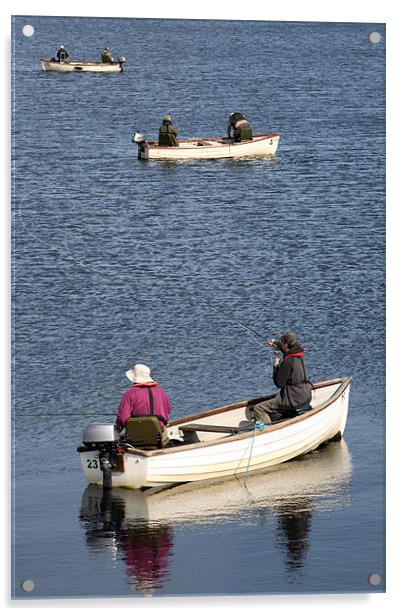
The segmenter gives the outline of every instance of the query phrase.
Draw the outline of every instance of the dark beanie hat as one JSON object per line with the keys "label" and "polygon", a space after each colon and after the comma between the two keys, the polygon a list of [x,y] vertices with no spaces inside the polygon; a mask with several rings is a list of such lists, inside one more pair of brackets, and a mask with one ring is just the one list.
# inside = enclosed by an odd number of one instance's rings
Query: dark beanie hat
{"label": "dark beanie hat", "polygon": [[296,346],[300,344],[299,341],[298,337],[295,333],[291,331],[286,331],[288,332],[283,333],[280,338],[281,342],[287,344],[289,348]]}

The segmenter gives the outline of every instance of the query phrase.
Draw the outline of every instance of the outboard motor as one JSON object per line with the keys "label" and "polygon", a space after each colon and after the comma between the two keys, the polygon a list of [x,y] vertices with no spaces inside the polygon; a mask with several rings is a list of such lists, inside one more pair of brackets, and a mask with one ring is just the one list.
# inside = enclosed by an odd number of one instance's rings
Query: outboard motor
{"label": "outboard motor", "polygon": [[145,134],[138,132],[137,132],[133,134],[132,138],[132,142],[137,144],[138,146],[138,158],[141,158],[141,153],[144,149],[146,142]]}
{"label": "outboard motor", "polygon": [[126,60],[127,59],[123,56],[119,57],[118,56],[118,61],[120,65],[121,71],[123,71],[123,64]]}
{"label": "outboard motor", "polygon": [[140,144],[144,142],[145,142],[145,136],[143,133],[135,132],[132,137],[132,142],[135,143]]}
{"label": "outboard motor", "polygon": [[112,488],[112,471],[113,467],[112,458],[117,453],[119,437],[119,433],[115,425],[111,424],[102,424],[95,422],[91,422],[84,431],[83,440],[84,445],[100,452],[99,453],[100,467],[103,473],[103,488],[109,489]]}

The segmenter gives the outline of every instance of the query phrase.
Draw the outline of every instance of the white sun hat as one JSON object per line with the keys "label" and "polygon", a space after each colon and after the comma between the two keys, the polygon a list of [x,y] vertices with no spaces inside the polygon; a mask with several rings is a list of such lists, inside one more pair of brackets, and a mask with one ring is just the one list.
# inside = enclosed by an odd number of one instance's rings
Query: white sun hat
{"label": "white sun hat", "polygon": [[132,368],[125,372],[126,377],[133,383],[145,383],[154,382],[150,375],[150,368],[143,364],[137,364]]}

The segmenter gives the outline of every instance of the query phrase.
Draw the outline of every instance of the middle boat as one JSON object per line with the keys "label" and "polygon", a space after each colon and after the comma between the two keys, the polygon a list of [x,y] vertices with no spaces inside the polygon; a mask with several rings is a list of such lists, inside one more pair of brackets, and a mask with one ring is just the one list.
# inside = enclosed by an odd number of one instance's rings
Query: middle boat
{"label": "middle boat", "polygon": [[192,139],[178,139],[178,146],[160,146],[157,141],[147,141],[144,134],[136,132],[132,137],[132,141],[138,145],[138,158],[147,160],[151,159],[168,160],[191,159],[203,159],[234,158],[258,156],[271,156],[275,155],[279,141],[280,133],[275,132],[267,134],[262,134],[254,135],[251,140],[239,142],[235,142],[230,138]]}

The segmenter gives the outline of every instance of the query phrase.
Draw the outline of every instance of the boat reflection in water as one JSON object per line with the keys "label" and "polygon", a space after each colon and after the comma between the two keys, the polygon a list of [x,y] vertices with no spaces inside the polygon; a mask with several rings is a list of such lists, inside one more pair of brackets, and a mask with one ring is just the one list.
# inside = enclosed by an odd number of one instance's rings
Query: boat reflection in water
{"label": "boat reflection in water", "polygon": [[[83,494],[80,518],[84,525],[87,544],[95,553],[104,552],[116,567],[119,559],[124,560],[129,580],[134,584],[136,592],[144,596],[150,596],[157,590],[163,588],[164,579],[168,576],[173,545],[173,529],[170,524],[161,522],[153,523],[142,517],[132,517],[130,498],[133,494],[123,489],[103,490],[102,487],[89,485]],[[138,494],[140,501],[145,499],[144,494]]]}
{"label": "boat reflection in water", "polygon": [[309,537],[312,515],[313,517],[313,503],[309,498],[301,499],[296,503],[288,503],[284,506],[279,507],[277,511],[278,533],[277,531],[276,541],[280,549],[285,555],[285,568],[288,573],[293,573],[303,568],[308,553],[309,545]]}
{"label": "boat reflection in water", "polygon": [[117,566],[118,559],[125,562],[127,574],[137,593],[148,596],[163,588],[172,568],[174,536],[185,525],[232,523],[263,526],[268,520],[276,520],[275,542],[284,556],[286,571],[292,575],[302,570],[309,550],[310,529],[314,513],[318,511],[328,511],[349,506],[349,484],[352,473],[351,459],[345,441],[339,441],[297,459],[282,464],[262,473],[249,476],[245,485],[244,478],[211,483],[203,482],[191,483],[160,491],[154,488],[145,491],[116,488],[104,491],[101,486],[89,485],[84,491],[80,514],[88,547],[96,552],[104,551]]}

